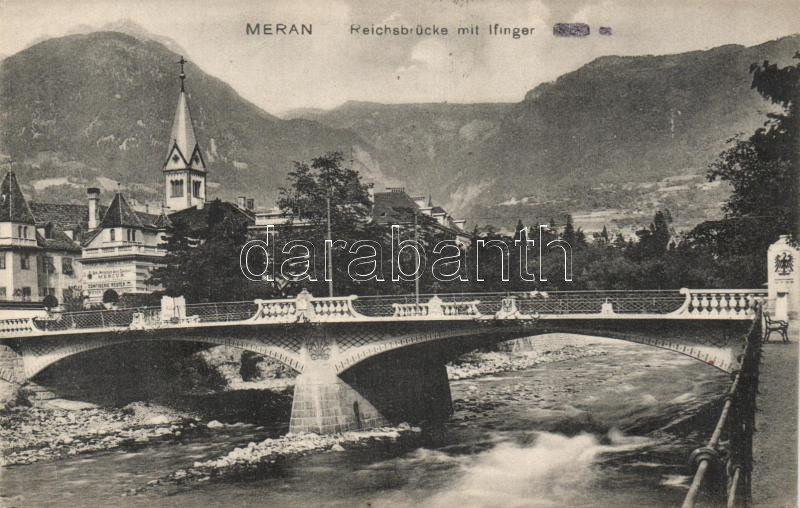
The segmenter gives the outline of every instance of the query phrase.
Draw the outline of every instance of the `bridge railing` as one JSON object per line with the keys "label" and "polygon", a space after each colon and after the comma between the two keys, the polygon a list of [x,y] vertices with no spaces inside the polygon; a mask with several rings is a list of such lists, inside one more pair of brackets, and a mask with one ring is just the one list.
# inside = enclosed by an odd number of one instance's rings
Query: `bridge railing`
{"label": "bridge railing", "polygon": [[417,305],[425,306],[434,295],[444,303],[455,302],[465,303],[477,300],[477,310],[484,315],[493,315],[501,310],[503,300],[511,297],[515,298],[520,311],[529,314],[569,314],[600,313],[604,304],[612,304],[615,313],[648,313],[665,314],[679,310],[687,301],[687,295],[677,290],[640,290],[634,291],[622,290],[600,291],[549,291],[470,293],[440,293],[440,294],[361,296],[353,301],[353,308],[363,315],[376,317],[396,315],[396,308],[410,309]]}
{"label": "bridge railing", "polygon": [[424,308],[432,297],[437,297],[443,302],[469,302],[477,300],[476,307],[480,314],[491,317],[501,310],[504,299],[514,298],[520,311],[525,314],[601,314],[604,307],[609,308],[616,314],[679,314],[691,318],[751,316],[757,299],[766,296],[766,289],[714,290],[675,289],[665,290],[550,291],[430,294],[411,295],[363,296],[352,300],[353,308],[362,315],[377,317],[396,316],[400,317],[426,314]]}
{"label": "bridge railing", "polygon": [[[371,296],[315,297],[305,292],[292,299],[201,303],[176,306],[170,309],[154,307],[90,310],[55,314],[46,319],[0,321],[0,335],[14,336],[32,333],[104,328],[134,328],[141,329],[200,323],[247,321],[290,323],[299,320],[326,322],[386,318],[408,319],[421,318],[520,318],[539,315],[611,314],[624,315],[663,315],[675,318],[698,319],[746,319],[753,314],[756,302],[767,294],[764,290],[728,290],[683,289],[675,290],[549,291],[385,295]],[[517,314],[505,313],[509,300],[513,300]]]}
{"label": "bridge railing", "polygon": [[726,396],[722,411],[714,430],[706,446],[694,450],[690,457],[690,463],[694,470],[693,480],[681,508],[693,508],[697,503],[701,495],[716,504],[725,505],[730,508],[749,505],[751,500],[751,476],[753,461],[753,434],[755,427],[756,400],[763,333],[762,328],[762,314],[760,303],[754,306],[754,320],[746,338],[744,351],[741,357],[740,368]]}
{"label": "bridge railing", "polygon": [[681,291],[685,296],[684,304],[676,312],[684,314],[688,316],[701,318],[725,316],[729,317],[748,316],[753,316],[759,299],[767,296],[767,289],[727,290],[705,289],[682,289]]}
{"label": "bridge railing", "polygon": [[150,308],[131,308],[78,311],[55,314],[50,319],[37,319],[33,320],[35,327],[43,331],[50,332],[80,329],[107,328],[128,328],[132,322],[136,313],[147,312],[154,312],[161,309],[149,307]]}
{"label": "bridge railing", "polygon": [[[240,321],[251,318],[255,313],[258,306],[253,300],[242,302],[220,302],[189,304],[184,306],[179,312],[172,312],[166,315],[161,307],[136,307],[116,309],[104,309],[57,313],[46,319],[33,319],[32,323],[35,329],[47,332],[105,328],[146,328],[167,325],[198,323]],[[0,322],[0,334],[5,331]]]}

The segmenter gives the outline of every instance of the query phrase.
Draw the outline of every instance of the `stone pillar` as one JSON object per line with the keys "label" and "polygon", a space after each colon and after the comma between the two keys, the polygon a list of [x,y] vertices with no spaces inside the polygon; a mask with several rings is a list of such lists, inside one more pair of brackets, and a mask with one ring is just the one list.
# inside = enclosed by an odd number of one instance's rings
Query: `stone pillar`
{"label": "stone pillar", "polygon": [[[323,327],[315,327],[309,329],[301,351],[303,371],[296,379],[295,384],[289,431],[293,433],[308,432],[326,434],[372,428],[386,425],[386,421],[376,408],[364,397],[338,376],[333,366],[338,350],[335,339],[329,336]],[[313,312],[310,307],[301,312]]]}
{"label": "stone pillar", "polygon": [[323,365],[310,364],[302,374],[296,378],[289,431],[293,433],[310,432],[321,434],[328,434],[353,430],[367,429],[387,425],[386,421],[376,408],[360,394],[336,375],[334,371]]}
{"label": "stone pillar", "polygon": [[334,341],[318,333],[315,337],[307,337],[303,352],[305,370],[296,379],[289,432],[310,432],[325,434],[354,430],[362,430],[404,422],[413,423],[445,421],[452,413],[451,393],[445,365],[446,360],[439,345],[429,344],[405,348],[371,357],[338,375],[334,369],[338,351]]}
{"label": "stone pillar", "polygon": [[13,349],[6,345],[0,344],[0,408],[8,407],[16,402],[20,387],[25,380],[21,356]]}
{"label": "stone pillar", "polygon": [[768,302],[767,309],[776,320],[795,320],[800,318],[800,266],[800,250],[789,244],[787,235],[782,235],[779,240],[769,247],[767,255],[768,287]]}

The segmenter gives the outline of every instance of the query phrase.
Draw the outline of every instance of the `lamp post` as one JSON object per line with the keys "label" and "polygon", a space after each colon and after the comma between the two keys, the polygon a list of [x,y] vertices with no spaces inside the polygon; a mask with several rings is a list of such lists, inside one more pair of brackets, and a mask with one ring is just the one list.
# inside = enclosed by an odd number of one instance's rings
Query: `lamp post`
{"label": "lamp post", "polygon": [[[417,212],[416,208],[414,208],[414,235],[415,249],[418,244],[418,231],[417,224],[418,226]],[[419,302],[419,284],[420,274],[415,274],[415,302],[418,306]],[[421,258],[419,258],[419,264],[417,267],[417,269],[421,268]]]}
{"label": "lamp post", "polygon": [[332,256],[332,246],[331,223],[331,214],[330,191],[330,181],[328,181],[328,187],[326,199],[327,217],[326,247],[326,253],[327,251],[326,260],[327,268],[329,276],[328,285],[329,293],[329,297],[333,297],[333,279]]}

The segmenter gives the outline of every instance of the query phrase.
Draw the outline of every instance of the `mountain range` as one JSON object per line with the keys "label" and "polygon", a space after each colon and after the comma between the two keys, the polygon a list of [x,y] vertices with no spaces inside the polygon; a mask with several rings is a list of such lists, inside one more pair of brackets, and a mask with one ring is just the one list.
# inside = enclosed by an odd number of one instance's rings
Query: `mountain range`
{"label": "mountain range", "polygon": [[[688,225],[712,215],[727,192],[723,186],[709,189],[700,176],[733,134],[753,132],[774,108],[750,88],[749,65],[766,60],[786,66],[800,46],[800,36],[794,35],[751,47],[733,45],[673,55],[601,57],[551,82],[535,86],[519,103],[451,104],[387,104],[348,102],[332,110],[298,109],[279,119],[240,97],[230,86],[189,63],[187,85],[194,122],[210,168],[210,192],[229,199],[237,195],[255,196],[259,205],[271,205],[294,160],[306,160],[330,150],[341,150],[367,178],[381,187],[403,185],[413,194],[431,194],[434,201],[474,222],[508,225],[515,216],[528,221],[567,211],[587,214],[606,209],[619,209],[619,225],[637,214],[652,216],[652,207],[669,206],[683,209],[676,215]],[[42,41],[0,62],[0,152],[10,156],[28,195],[47,195],[49,200],[82,200],[85,183],[98,182],[110,192],[117,182],[138,201],[158,200],[161,187],[160,172],[179,86],[175,67],[178,45],[123,24],[112,31],[81,33]]]}

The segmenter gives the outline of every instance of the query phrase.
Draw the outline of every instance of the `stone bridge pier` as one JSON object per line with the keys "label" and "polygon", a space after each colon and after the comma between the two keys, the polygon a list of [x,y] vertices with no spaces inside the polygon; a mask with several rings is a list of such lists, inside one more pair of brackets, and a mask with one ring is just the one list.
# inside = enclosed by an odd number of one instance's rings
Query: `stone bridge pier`
{"label": "stone bridge pier", "polygon": [[[449,382],[445,364],[464,353],[489,344],[524,336],[530,333],[525,327],[475,327],[449,326],[450,330],[427,326],[412,327],[384,324],[372,331],[383,335],[354,348],[347,346],[354,340],[351,334],[336,336],[335,330],[326,330],[331,334],[308,339],[301,352],[303,371],[296,379],[289,432],[312,432],[322,434],[371,428],[403,422],[413,423],[444,421],[453,413]],[[435,340],[440,335],[450,336]]]}

